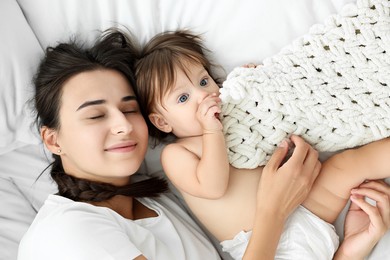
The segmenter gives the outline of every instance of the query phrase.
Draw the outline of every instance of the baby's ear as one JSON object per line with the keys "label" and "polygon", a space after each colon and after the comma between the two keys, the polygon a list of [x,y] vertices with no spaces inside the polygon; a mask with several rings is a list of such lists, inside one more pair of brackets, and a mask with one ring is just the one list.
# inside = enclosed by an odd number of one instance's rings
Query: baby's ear
{"label": "baby's ear", "polygon": [[161,131],[167,133],[168,133],[172,132],[172,128],[161,114],[156,113],[152,113],[148,116],[149,118],[149,119],[155,127],[156,127]]}

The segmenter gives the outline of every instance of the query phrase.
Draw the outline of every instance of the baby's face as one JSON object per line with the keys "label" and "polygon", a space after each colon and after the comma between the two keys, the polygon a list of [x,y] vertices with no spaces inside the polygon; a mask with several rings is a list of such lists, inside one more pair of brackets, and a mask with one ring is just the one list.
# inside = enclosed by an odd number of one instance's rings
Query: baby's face
{"label": "baby's face", "polygon": [[163,116],[172,129],[172,133],[179,138],[193,136],[197,136],[203,134],[203,129],[197,116],[199,105],[207,98],[208,100],[212,96],[219,101],[219,87],[201,64],[188,63],[184,65],[187,69],[186,72],[179,68],[176,68],[176,80],[174,85],[170,91],[169,90],[162,100],[163,106],[159,106],[158,110]]}

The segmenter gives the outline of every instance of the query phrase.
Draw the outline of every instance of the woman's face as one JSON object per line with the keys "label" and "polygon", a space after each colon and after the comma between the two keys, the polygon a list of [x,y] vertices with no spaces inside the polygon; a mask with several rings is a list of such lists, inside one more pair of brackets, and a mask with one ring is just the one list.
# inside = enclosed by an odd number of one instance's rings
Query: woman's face
{"label": "woman's face", "polygon": [[148,144],[148,132],[146,124],[142,116],[133,90],[124,76],[115,70],[95,70],[81,73],[69,79],[64,85],[59,114],[60,120],[60,128],[57,134],[56,140],[61,150],[61,157],[64,169],[67,173],[78,177],[120,185],[127,184],[129,180],[128,176],[136,172],[144,159]]}

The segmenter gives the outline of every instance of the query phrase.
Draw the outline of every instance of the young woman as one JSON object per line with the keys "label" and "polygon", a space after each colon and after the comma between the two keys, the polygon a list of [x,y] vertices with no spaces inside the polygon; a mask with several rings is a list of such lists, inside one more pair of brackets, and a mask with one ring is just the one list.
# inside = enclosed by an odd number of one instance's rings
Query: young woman
{"label": "young woman", "polygon": [[[251,170],[235,168],[229,165],[221,123],[219,119],[220,110],[219,88],[211,75],[211,65],[206,56],[200,38],[188,32],[179,31],[159,35],[152,39],[143,49],[143,56],[137,64],[137,92],[143,112],[148,117],[152,135],[161,139],[168,134],[172,134],[177,138],[174,142],[167,145],[162,152],[161,159],[165,173],[180,192],[190,209],[199,220],[221,243],[223,250],[228,252],[236,259],[241,259],[249,254],[247,249],[256,244],[258,226],[264,227],[273,221],[259,222],[257,217],[259,210],[255,203],[262,198],[256,195],[260,185],[264,180],[264,172],[268,167],[261,167]],[[361,184],[367,179],[382,179],[390,176],[390,167],[388,163],[390,151],[390,138],[364,146],[355,150],[349,150],[334,156],[325,162],[309,196],[288,220],[276,254],[276,259],[331,259],[338,248],[339,240],[332,225],[350,197],[351,190]],[[377,192],[386,194],[383,196],[375,196],[379,204],[379,223],[359,257],[364,257],[386,231],[390,228],[389,203],[390,192],[386,184],[376,184]],[[303,154],[300,159],[305,163],[310,162],[310,158],[318,155],[303,145],[304,141],[297,136],[292,136],[291,140],[295,146],[294,152]],[[336,257],[346,254],[344,245]],[[295,162],[295,158],[291,158],[285,165]],[[288,147],[286,140],[282,145]]]}
{"label": "young woman", "polygon": [[[67,259],[170,259],[219,259],[217,252],[201,230],[185,212],[164,194],[167,189],[166,181],[156,178],[145,179],[135,174],[144,159],[148,144],[148,130],[139,108],[137,96],[134,91],[135,83],[133,67],[137,51],[130,40],[122,33],[116,30],[110,30],[101,36],[91,48],[75,42],[63,43],[53,48],[48,48],[35,79],[35,106],[42,139],[45,145],[52,154],[54,160],[51,166],[51,176],[58,186],[58,193],[49,196],[20,243],[18,259]],[[258,237],[263,238],[251,252],[255,254],[260,252],[266,259],[273,259],[272,247],[276,247],[285,219],[305,198],[319,170],[317,154],[305,142],[301,146],[314,154],[306,159],[306,153],[295,152],[292,156],[294,164],[278,167],[286,154],[287,148],[280,148],[274,155],[268,169],[264,171],[257,206],[262,209],[256,217],[261,222],[267,222],[275,213],[279,218],[258,229]]]}

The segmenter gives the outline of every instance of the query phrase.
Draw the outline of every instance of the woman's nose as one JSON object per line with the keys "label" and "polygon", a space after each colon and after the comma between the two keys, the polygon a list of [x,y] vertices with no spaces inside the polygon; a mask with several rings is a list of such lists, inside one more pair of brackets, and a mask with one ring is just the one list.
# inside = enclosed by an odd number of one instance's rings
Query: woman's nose
{"label": "woman's nose", "polygon": [[121,113],[117,115],[116,115],[113,121],[113,125],[111,128],[111,130],[112,134],[117,135],[124,135],[128,134],[133,130],[133,126],[132,125],[128,120],[125,115],[126,114]]}

